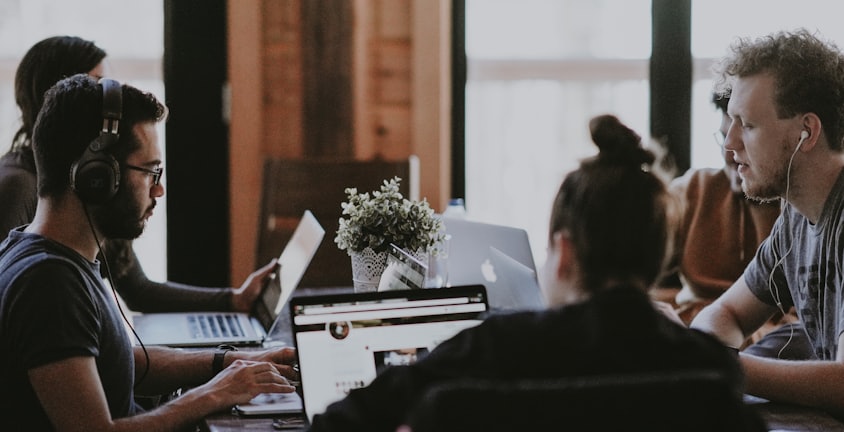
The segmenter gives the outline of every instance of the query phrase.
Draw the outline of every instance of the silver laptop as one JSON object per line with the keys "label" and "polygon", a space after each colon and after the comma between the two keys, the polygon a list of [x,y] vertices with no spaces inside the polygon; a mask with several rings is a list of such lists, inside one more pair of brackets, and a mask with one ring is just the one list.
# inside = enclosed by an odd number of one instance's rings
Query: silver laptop
{"label": "silver laptop", "polygon": [[[448,270],[447,280],[448,286],[482,284],[487,287],[491,309],[496,310],[531,309],[541,308],[544,303],[537,281],[535,264],[527,232],[520,228],[445,217],[442,220],[449,240],[447,264]],[[513,290],[525,290],[520,293]]]}
{"label": "silver laptop", "polygon": [[443,341],[450,338],[462,330],[480,324],[488,307],[485,288],[481,285],[448,288],[381,291],[361,293],[293,297],[289,305],[301,379],[301,392],[308,421],[312,421],[315,415],[324,412],[328,405],[343,398],[353,389],[366,386],[383,370],[394,365],[406,365],[416,362]]}
{"label": "silver laptop", "polygon": [[251,313],[221,312],[197,312],[153,313],[137,315],[133,319],[133,326],[141,342],[146,345],[162,345],[180,347],[216,346],[220,344],[243,345],[259,345],[269,340],[283,308],[302,278],[325,234],[325,230],[310,211],[305,211],[296,229],[278,259],[279,267],[268,279]]}
{"label": "silver laptop", "polygon": [[490,245],[490,267],[486,272],[489,277],[486,283],[490,303],[495,311],[528,310],[542,310],[547,306],[544,297],[539,285],[536,272],[494,247]]}

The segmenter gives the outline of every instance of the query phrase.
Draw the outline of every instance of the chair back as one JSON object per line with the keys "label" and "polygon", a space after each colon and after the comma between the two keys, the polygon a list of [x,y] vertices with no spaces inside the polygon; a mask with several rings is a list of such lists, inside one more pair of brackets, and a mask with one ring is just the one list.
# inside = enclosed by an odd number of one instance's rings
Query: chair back
{"label": "chair back", "polygon": [[623,430],[666,431],[767,431],[763,420],[742,398],[718,371],[695,371],[585,377],[543,380],[457,380],[436,385],[428,391],[410,415],[408,423],[413,432],[552,430],[618,431]]}
{"label": "chair back", "polygon": [[401,178],[400,191],[408,199],[419,199],[419,178],[418,157],[412,156],[407,159],[391,161],[377,159],[364,161],[347,159],[267,159],[263,167],[262,198],[257,242],[256,261],[259,265],[267,262],[279,254],[291,236],[305,209],[310,210],[325,229],[326,234],[299,286],[305,287],[350,286],[352,282],[350,259],[346,252],[339,249],[334,241],[342,212],[341,203],[347,200],[345,188],[356,188],[362,192],[378,190],[384,181],[396,176]]}

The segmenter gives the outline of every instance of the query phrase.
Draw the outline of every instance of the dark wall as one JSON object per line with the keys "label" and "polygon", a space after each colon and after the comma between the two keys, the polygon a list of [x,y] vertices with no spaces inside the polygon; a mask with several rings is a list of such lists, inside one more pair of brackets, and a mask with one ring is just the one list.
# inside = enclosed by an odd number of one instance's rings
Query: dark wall
{"label": "dark wall", "polygon": [[691,33],[691,0],[652,0],[652,52],[650,62],[650,119],[652,136],[663,141],[672,157],[678,175],[689,169],[691,162],[691,131],[692,75]]}
{"label": "dark wall", "polygon": [[167,243],[168,280],[210,286],[225,286],[229,284],[228,129],[223,118],[222,90],[227,77],[226,34],[226,0],[164,0],[165,33],[164,66],[165,99],[170,112],[166,127],[166,189],[168,226]]}
{"label": "dark wall", "polygon": [[466,99],[465,90],[468,75],[466,45],[466,9],[465,0],[452,0],[452,50],[451,54],[452,64],[452,83],[451,158],[451,192],[450,197],[454,198],[461,197],[465,198],[465,178],[466,174],[465,153],[465,103]]}

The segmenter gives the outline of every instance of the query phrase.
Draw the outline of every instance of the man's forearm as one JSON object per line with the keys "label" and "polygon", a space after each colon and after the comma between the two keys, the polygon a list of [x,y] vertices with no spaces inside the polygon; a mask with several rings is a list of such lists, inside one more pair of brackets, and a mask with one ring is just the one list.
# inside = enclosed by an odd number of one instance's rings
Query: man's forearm
{"label": "man's forearm", "polygon": [[211,378],[213,355],[213,350],[184,350],[161,347],[147,347],[150,366],[144,378],[146,360],[141,348],[135,347],[136,371],[136,380],[141,380],[139,390],[143,394],[164,394],[186,386],[193,386],[203,383]]}
{"label": "man's forearm", "polygon": [[726,309],[722,307],[716,302],[702,309],[690,324],[690,328],[694,328],[713,335],[718,338],[721,342],[730,347],[737,348],[741,346],[746,338],[746,336],[740,327],[737,320]]}
{"label": "man's forearm", "polygon": [[747,393],[773,401],[816,407],[836,415],[844,415],[844,364],[836,361],[797,361],[770,359],[741,354],[741,363],[746,376]]}

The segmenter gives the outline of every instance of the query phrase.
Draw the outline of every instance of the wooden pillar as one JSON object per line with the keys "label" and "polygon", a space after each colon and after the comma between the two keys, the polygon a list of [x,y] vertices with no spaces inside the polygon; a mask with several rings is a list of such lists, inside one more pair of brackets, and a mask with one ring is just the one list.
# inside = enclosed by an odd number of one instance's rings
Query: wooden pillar
{"label": "wooden pillar", "polygon": [[301,1],[302,43],[302,75],[304,111],[304,154],[309,157],[352,157],[354,153],[352,114],[352,82],[351,78],[352,56],[352,3],[347,0]]}

